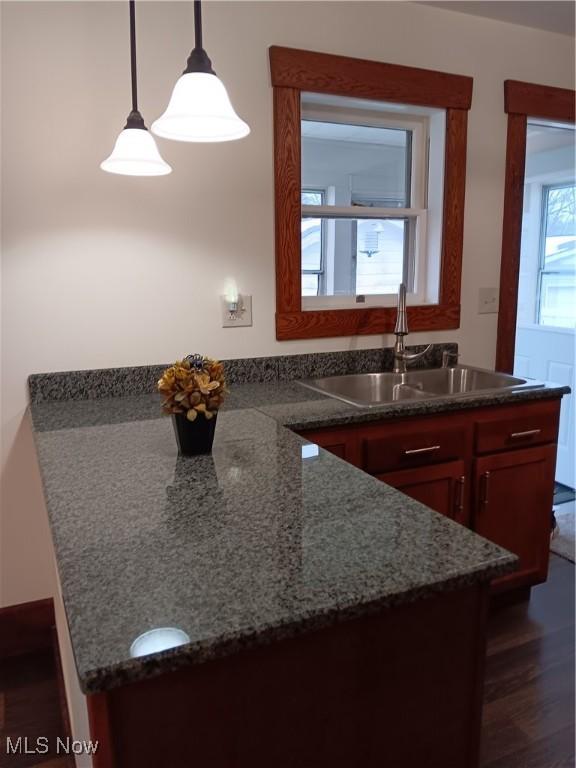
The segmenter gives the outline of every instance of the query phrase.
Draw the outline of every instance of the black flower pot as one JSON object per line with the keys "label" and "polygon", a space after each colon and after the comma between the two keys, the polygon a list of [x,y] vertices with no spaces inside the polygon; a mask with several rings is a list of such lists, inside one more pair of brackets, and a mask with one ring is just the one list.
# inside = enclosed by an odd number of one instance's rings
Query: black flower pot
{"label": "black flower pot", "polygon": [[214,438],[217,417],[217,413],[210,419],[206,419],[204,415],[200,413],[194,421],[188,420],[185,413],[172,414],[172,418],[179,454],[184,455],[192,455],[207,454],[211,452]]}

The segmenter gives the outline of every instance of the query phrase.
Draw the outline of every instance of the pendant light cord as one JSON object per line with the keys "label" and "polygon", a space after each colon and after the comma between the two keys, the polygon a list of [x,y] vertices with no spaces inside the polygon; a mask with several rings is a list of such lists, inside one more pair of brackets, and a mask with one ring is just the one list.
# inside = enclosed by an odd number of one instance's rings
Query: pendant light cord
{"label": "pendant light cord", "polygon": [[131,128],[146,129],[143,119],[138,110],[137,95],[137,75],[136,52],[135,6],[135,0],[129,0],[130,32],[130,49],[131,71],[132,110],[128,118],[125,128]]}
{"label": "pendant light cord", "polygon": [[194,18],[195,46],[190,55],[187,62],[187,67],[182,74],[199,73],[216,74],[213,69],[209,58],[203,47],[202,30],[202,23],[201,0],[194,0]]}
{"label": "pendant light cord", "polygon": [[202,40],[202,21],[201,0],[194,0],[194,16],[195,38],[195,47],[198,49],[202,49],[203,45]]}
{"label": "pendant light cord", "polygon": [[136,55],[135,13],[135,0],[129,0],[130,22],[130,41],[131,63],[131,76],[132,98],[132,109],[135,113],[138,111],[137,98],[137,78]]}

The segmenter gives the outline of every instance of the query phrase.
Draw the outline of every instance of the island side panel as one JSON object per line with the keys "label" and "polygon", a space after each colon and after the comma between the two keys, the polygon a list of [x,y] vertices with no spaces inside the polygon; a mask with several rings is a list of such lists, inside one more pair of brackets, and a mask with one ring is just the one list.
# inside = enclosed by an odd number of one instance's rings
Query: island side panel
{"label": "island side panel", "polygon": [[[89,716],[86,698],[80,689],[64,605],[58,571],[55,563],[55,572],[56,588],[54,596],[54,606],[56,625],[56,632],[59,648],[66,701],[72,739],[81,742],[88,742],[90,730],[89,723]],[[89,754],[77,755],[75,760],[76,768],[93,768],[93,760]]]}
{"label": "island side panel", "polygon": [[101,745],[94,761],[94,768],[155,768],[162,764],[222,768],[301,768],[306,764],[318,768],[380,768],[385,764],[400,768],[477,767],[480,734],[488,586],[477,585],[392,608],[311,633],[110,690],[88,697],[93,739],[98,739]]}

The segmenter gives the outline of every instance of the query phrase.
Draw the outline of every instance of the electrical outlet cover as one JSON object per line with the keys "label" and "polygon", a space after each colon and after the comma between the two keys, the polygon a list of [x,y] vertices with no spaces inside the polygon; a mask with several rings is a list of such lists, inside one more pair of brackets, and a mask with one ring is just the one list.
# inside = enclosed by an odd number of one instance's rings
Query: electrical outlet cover
{"label": "electrical outlet cover", "polygon": [[492,287],[479,288],[479,296],[478,313],[483,314],[498,313],[498,293],[496,288]]}
{"label": "electrical outlet cover", "polygon": [[252,296],[241,294],[239,296],[239,310],[235,318],[231,319],[227,300],[225,296],[221,296],[222,327],[243,327],[252,326]]}

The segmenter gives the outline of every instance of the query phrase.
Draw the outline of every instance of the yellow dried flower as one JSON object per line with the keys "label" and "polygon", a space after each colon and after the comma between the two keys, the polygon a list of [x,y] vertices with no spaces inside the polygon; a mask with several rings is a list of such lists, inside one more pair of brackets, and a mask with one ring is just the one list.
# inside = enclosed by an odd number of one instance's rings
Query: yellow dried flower
{"label": "yellow dried flower", "polygon": [[214,389],[218,388],[220,385],[218,381],[210,381],[210,375],[202,373],[203,374],[195,374],[195,380],[198,388],[202,394],[208,394]]}

